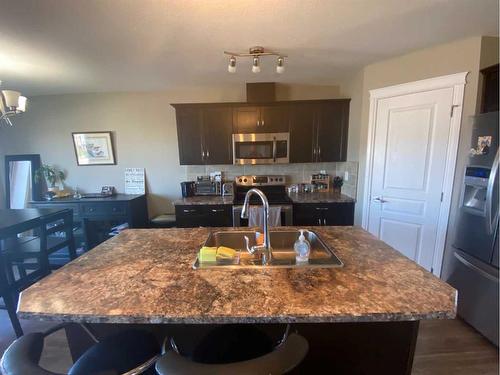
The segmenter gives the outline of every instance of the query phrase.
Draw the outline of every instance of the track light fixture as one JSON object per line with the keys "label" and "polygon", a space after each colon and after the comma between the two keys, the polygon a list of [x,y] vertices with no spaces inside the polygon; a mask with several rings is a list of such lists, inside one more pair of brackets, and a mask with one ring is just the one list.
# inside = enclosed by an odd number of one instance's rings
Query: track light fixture
{"label": "track light fixture", "polygon": [[281,56],[279,56],[277,60],[276,72],[279,74],[280,74],[284,73],[285,69],[284,64],[284,58]]}
{"label": "track light fixture", "polygon": [[235,73],[236,71],[236,58],[233,56],[231,56],[229,60],[228,71],[230,73]]}
{"label": "track light fixture", "polygon": [[259,73],[261,70],[259,64],[259,57],[257,56],[256,55],[253,59],[252,72],[255,73]]}
{"label": "track light fixture", "polygon": [[260,64],[260,56],[278,56],[277,60],[276,73],[281,74],[285,71],[284,62],[284,58],[287,56],[278,52],[266,50],[263,47],[258,46],[250,48],[248,53],[239,53],[224,51],[224,53],[230,56],[228,67],[228,73],[236,73],[236,57],[251,57],[253,62],[252,63],[252,73],[258,73],[261,71]]}

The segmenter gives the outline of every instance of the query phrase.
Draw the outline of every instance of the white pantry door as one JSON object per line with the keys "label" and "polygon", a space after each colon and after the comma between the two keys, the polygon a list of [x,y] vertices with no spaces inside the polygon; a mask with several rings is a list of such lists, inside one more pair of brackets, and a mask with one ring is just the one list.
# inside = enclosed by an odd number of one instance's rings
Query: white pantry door
{"label": "white pantry door", "polygon": [[453,87],[387,98],[378,100],[374,125],[375,129],[373,152],[371,195],[369,203],[368,230],[373,234],[428,270],[432,268],[437,236],[450,130],[453,99]]}

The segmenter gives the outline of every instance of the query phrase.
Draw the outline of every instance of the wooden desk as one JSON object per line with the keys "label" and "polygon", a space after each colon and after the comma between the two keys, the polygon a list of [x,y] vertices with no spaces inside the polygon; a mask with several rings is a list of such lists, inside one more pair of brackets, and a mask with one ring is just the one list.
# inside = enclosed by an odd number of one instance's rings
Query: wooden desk
{"label": "wooden desk", "polygon": [[148,216],[146,195],[135,195],[117,194],[113,196],[105,198],[83,198],[79,199],[67,198],[55,199],[51,201],[34,201],[30,202],[30,207],[43,208],[60,208],[71,209],[73,212],[73,219],[77,230],[75,230],[75,238],[78,248],[82,246],[87,250],[91,249],[109,238],[109,232],[112,227],[126,222],[130,228],[142,228],[147,227],[149,219]]}

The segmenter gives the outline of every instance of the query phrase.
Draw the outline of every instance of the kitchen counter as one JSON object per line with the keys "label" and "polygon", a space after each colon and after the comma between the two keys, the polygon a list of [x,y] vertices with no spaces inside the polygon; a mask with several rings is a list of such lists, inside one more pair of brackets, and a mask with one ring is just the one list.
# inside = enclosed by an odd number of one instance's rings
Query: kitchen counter
{"label": "kitchen counter", "polygon": [[415,321],[425,319],[450,319],[455,317],[457,293],[454,289],[364,230],[354,227],[312,227],[336,253],[345,264],[344,268],[328,269],[209,269],[193,270],[191,266],[199,248],[210,232],[208,228],[184,229],[129,229],[100,245],[22,292],[18,309],[19,318],[61,321],[98,323],[275,323],[364,322]]}
{"label": "kitchen counter", "polygon": [[331,191],[326,192],[322,192],[302,193],[292,193],[288,194],[288,195],[294,203],[300,203],[304,204],[313,203],[350,203],[355,202],[355,199],[346,195]]}
{"label": "kitchen counter", "polygon": [[176,205],[233,205],[233,196],[193,196],[191,197],[181,198],[174,201],[173,204]]}
{"label": "kitchen counter", "polygon": [[[343,194],[330,191],[326,192],[300,193],[293,193],[287,194],[294,203],[301,203],[305,204],[312,203],[350,203],[355,202],[355,199]],[[194,196],[192,197],[182,198],[178,199],[173,202],[174,205],[229,205],[233,204],[233,196]]]}

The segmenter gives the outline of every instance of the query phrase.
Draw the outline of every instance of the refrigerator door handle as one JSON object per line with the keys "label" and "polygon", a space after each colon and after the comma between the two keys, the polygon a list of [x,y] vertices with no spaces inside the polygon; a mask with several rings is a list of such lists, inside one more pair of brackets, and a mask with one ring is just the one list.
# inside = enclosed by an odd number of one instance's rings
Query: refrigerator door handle
{"label": "refrigerator door handle", "polygon": [[458,253],[454,252],[454,254],[455,258],[467,267],[477,272],[484,277],[491,281],[498,283],[499,279],[483,270],[470,262],[460,255]]}
{"label": "refrigerator door handle", "polygon": [[496,212],[494,213],[492,212],[493,208],[492,206],[493,198],[493,192],[495,181],[497,177],[499,166],[499,151],[497,151],[492,167],[490,175],[487,186],[486,199],[485,205],[486,221],[486,226],[487,233],[491,235],[495,229],[496,223],[498,216],[498,209],[496,206]]}

